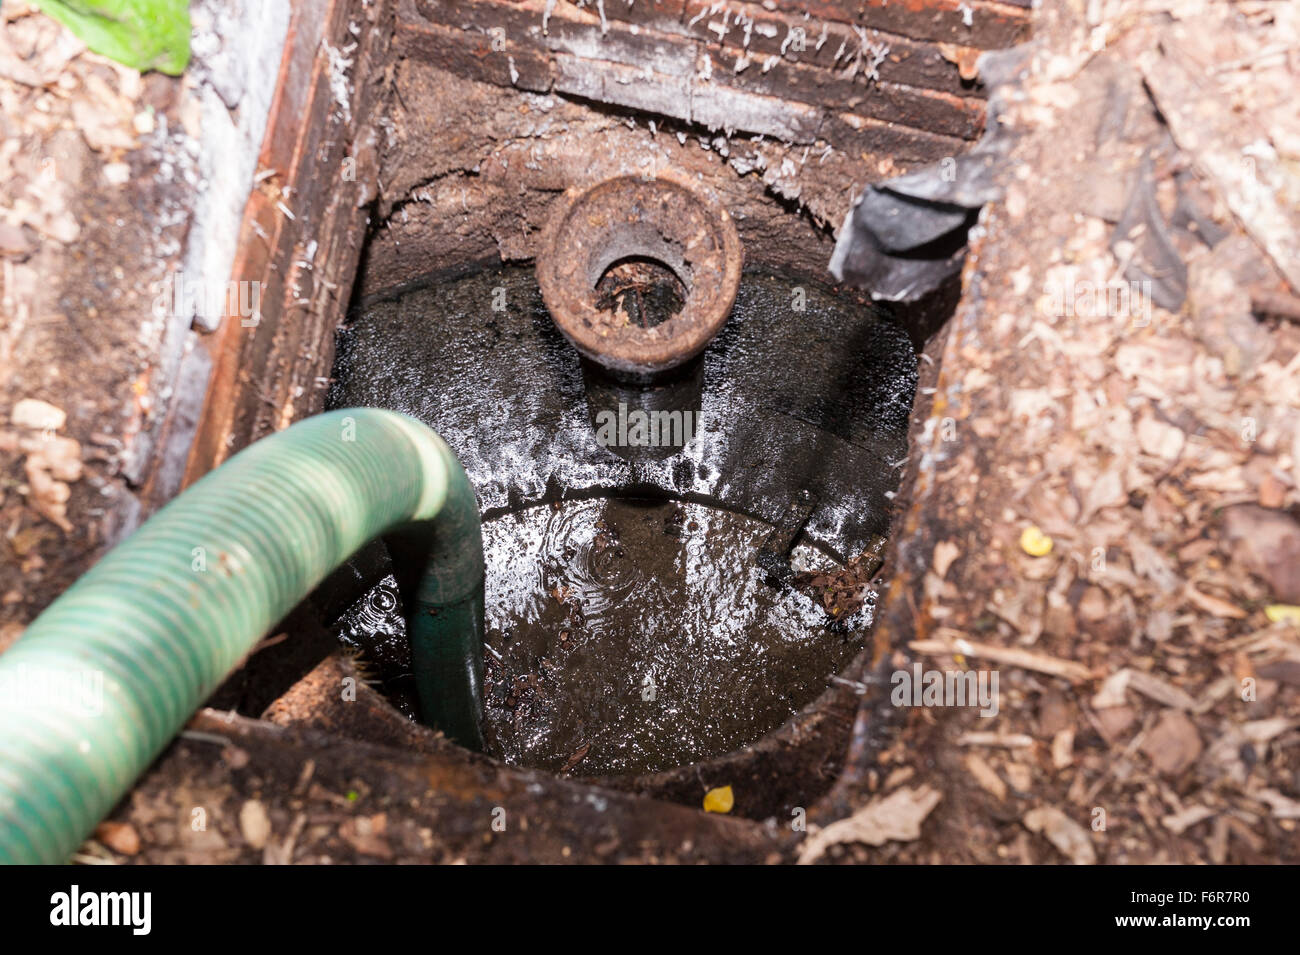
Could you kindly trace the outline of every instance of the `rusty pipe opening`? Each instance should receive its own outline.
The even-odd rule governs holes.
[[[557,327],[581,354],[616,374],[657,375],[698,356],[726,322],[739,286],[743,256],[739,237],[730,215],[712,190],[672,173],[662,172],[652,177],[620,176],[563,195],[543,232],[537,263],[537,276],[543,299]]]

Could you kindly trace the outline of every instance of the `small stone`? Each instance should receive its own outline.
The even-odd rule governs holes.
[[[242,805],[239,815],[239,826],[245,840],[252,848],[261,850],[267,843],[271,833],[271,822],[265,808],[259,800],[248,800]]]
[[[58,430],[66,423],[66,413],[61,409],[47,402],[37,399],[27,398],[16,402],[11,414],[11,421],[15,426],[29,428],[35,430]]]
[[[131,824],[109,820],[102,822],[96,827],[94,835],[96,839],[111,850],[123,855],[132,856],[139,854],[141,846],[139,835]]]

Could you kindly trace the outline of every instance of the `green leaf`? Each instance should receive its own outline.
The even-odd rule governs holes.
[[[141,71],[156,70],[173,75],[182,74],[190,59],[190,20],[187,0],[32,0],[33,5],[66,26],[87,44],[91,50]]]

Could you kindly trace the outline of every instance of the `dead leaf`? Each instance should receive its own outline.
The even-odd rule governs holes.
[[[945,42],[940,42],[938,46],[941,56],[958,67],[959,76],[964,80],[969,81],[974,80],[978,75],[978,59],[982,51],[977,48]]]
[[[702,802],[703,809],[708,812],[727,814],[731,812],[734,807],[734,792],[731,785],[713,788],[707,791]]]

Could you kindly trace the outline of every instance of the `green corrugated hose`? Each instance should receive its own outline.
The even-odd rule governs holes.
[[[0,656],[0,863],[64,862],[204,701],[269,630],[363,543],[387,534],[403,598],[425,719],[465,745],[481,749],[483,578],[482,540],[473,489],[453,453],[435,433],[411,418],[378,409],[350,409],[319,415],[254,444],[185,491],[101,560],[34,621],[14,646]]]

